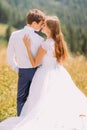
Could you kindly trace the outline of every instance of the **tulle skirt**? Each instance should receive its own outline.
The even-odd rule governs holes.
[[[22,110],[20,117],[14,117],[7,119],[4,121],[0,123],[0,130],[48,130],[46,129],[53,130],[87,130],[87,99],[84,94],[80,91],[74,83],[69,74],[65,69],[65,68],[60,65],[54,65],[56,66],[48,67],[40,67],[36,72],[31,85],[30,89],[30,93],[28,98]]]

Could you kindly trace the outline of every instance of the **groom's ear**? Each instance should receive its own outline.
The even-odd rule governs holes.
[[[33,28],[34,27],[38,24],[34,21],[32,23]]]

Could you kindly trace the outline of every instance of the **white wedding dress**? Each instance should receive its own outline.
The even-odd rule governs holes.
[[[30,89],[30,93],[28,98],[22,110],[20,117],[15,117],[9,118],[4,121],[0,123],[0,130],[87,130],[87,98],[84,95],[75,85],[72,80],[69,74],[65,69],[63,66],[58,64],[55,57],[53,56],[54,48],[54,42],[52,39],[48,39],[42,44],[43,48],[47,50],[47,52],[42,61],[42,66],[39,67],[36,72],[31,85]],[[83,116],[83,117],[80,116],[81,114],[86,115],[86,117]]]

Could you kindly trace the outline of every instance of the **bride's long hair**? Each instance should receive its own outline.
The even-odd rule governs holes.
[[[55,55],[57,59],[58,62],[61,62],[65,60],[68,55],[68,51],[67,48],[66,43],[63,36],[60,25],[60,23],[59,19],[55,16],[47,16],[46,21],[47,27],[50,29],[51,33],[51,37],[54,39],[55,43]]]

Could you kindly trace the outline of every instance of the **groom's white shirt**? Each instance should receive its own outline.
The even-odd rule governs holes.
[[[26,35],[30,38],[31,42],[31,51],[34,57],[36,56],[39,46],[41,45],[44,40],[42,37],[35,33],[33,28],[26,26],[22,29],[14,32],[13,32],[9,40],[7,51],[7,60],[10,65],[11,65],[12,69],[18,72],[18,68],[32,68],[31,62],[30,62],[26,48],[23,42],[23,38],[25,34]]]

